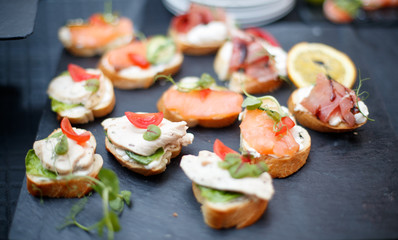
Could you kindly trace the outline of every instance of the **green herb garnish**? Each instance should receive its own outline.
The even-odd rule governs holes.
[[[173,40],[169,37],[167,37],[162,35],[158,35],[149,39],[148,42],[147,48],[146,57],[149,62],[154,65],[166,63],[170,61],[173,57],[175,54],[177,48]]]
[[[85,83],[84,88],[88,91],[93,92],[93,93],[98,91],[99,89],[100,83],[98,79],[96,79],[92,78],[94,79],[89,79],[85,81]]]
[[[44,168],[42,165],[40,160],[35,153],[34,149],[30,149],[27,154],[25,158],[26,173],[34,176],[50,178],[51,179],[55,179],[57,176],[57,174]]]
[[[56,144],[55,149],[55,153],[58,155],[63,155],[67,153],[68,151],[68,141],[66,135],[62,134],[62,135],[58,143]]]
[[[243,194],[235,192],[226,191],[218,190],[199,185],[196,185],[200,190],[202,196],[211,202],[228,202],[237,198],[243,196]]]
[[[153,124],[150,124],[147,128],[146,132],[143,134],[143,138],[148,141],[153,141],[159,138],[161,134],[161,129],[157,126]]]
[[[128,156],[132,159],[141,164],[146,165],[147,165],[153,161],[160,158],[164,153],[164,152],[163,148],[159,148],[155,153],[149,156],[145,156],[139,155],[130,151],[125,151]]]
[[[188,92],[196,90],[198,91],[201,90],[208,89],[213,86],[216,86],[216,82],[214,78],[210,75],[206,73],[203,73],[200,78],[196,81],[181,81],[177,84],[171,76],[172,75],[166,76],[168,75],[157,75],[155,78],[155,82],[157,79],[164,78],[170,82],[177,87],[177,90],[183,92]]]
[[[70,109],[80,106],[84,106],[81,104],[72,104],[64,103],[55,99],[50,97],[51,101],[51,107],[52,111],[57,112],[61,112]]]
[[[360,92],[360,88],[362,87],[362,82],[370,79],[368,78],[362,79],[361,76],[360,72],[358,69],[359,81],[358,87],[354,90],[356,95],[356,105],[358,110],[367,120],[371,121],[375,121],[375,120],[370,118],[363,113],[359,107],[359,99],[361,96],[362,101],[364,101],[369,97],[369,93],[366,91],[364,91]]]
[[[223,168],[228,170],[231,176],[231,177],[239,179],[239,178],[252,177],[257,177],[260,175],[264,172],[268,171],[268,167],[266,163],[261,161],[261,162],[255,164],[251,164],[247,162],[242,162],[240,155],[235,153],[228,153],[225,158],[223,162],[219,162],[219,167]]]

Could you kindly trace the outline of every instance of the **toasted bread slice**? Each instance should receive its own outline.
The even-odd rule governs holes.
[[[184,39],[181,34],[178,34],[175,30],[171,29],[169,31],[169,35],[173,38],[179,48],[184,54],[196,56],[208,55],[214,53],[221,47],[224,42],[214,43],[209,43],[198,45],[200,44],[193,44],[186,41]]]
[[[236,227],[238,229],[246,227],[254,223],[262,216],[266,209],[268,204],[268,200],[261,199],[254,196],[244,196],[230,202],[226,203],[214,203],[207,200],[201,195],[201,192],[196,183],[192,183],[192,187],[194,195],[198,202],[202,204],[201,208],[205,223],[209,226],[216,229]]]
[[[364,125],[366,121],[362,123],[352,126],[348,126],[344,121],[335,126],[329,124],[321,121],[315,116],[311,112],[307,111],[297,110],[296,107],[300,98],[298,97],[299,89],[296,89],[290,96],[288,100],[288,105],[289,111],[293,113],[298,122],[302,125],[316,131],[323,132],[345,132],[352,131]]]

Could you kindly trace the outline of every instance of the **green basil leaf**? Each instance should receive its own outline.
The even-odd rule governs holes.
[[[57,177],[57,174],[44,168],[42,165],[40,160],[35,153],[33,149],[30,149],[27,154],[25,158],[26,173],[29,174],[36,176],[49,178],[54,179]]]
[[[119,197],[118,197],[114,199],[109,202],[109,204],[110,208],[116,212],[117,213],[118,213],[122,212],[124,207],[124,203],[122,199]]]
[[[132,193],[130,191],[124,190],[122,192],[121,190],[121,195],[123,199],[126,203],[128,205],[130,205],[131,201],[131,195]]]
[[[261,106],[262,102],[260,99],[254,97],[250,97],[250,96],[246,98],[245,99],[242,103],[242,107],[245,108],[247,108],[249,110],[253,110],[259,108]]]
[[[228,202],[237,198],[241,196],[243,196],[243,194],[235,192],[226,191],[218,190],[214,189],[199,185],[196,185],[200,190],[202,196],[211,202]]]
[[[58,155],[63,155],[67,153],[68,151],[68,141],[66,135],[62,134],[62,136],[57,144],[56,143],[55,149],[55,153]]]
[[[161,134],[161,129],[157,126],[153,124],[152,124],[148,126],[146,131],[143,135],[143,138],[148,141],[153,141],[159,138]]]
[[[132,159],[141,164],[146,165],[147,165],[153,161],[161,157],[164,153],[164,152],[163,148],[159,148],[155,153],[149,156],[145,156],[139,155],[130,151],[125,151],[128,156]]]
[[[99,87],[100,83],[98,79],[90,79],[86,80],[85,86],[84,86],[87,91],[93,92],[93,93],[98,91],[99,89]]]
[[[223,168],[228,170],[231,176],[231,177],[239,179],[241,178],[250,177],[257,177],[263,173],[264,172],[268,171],[268,167],[266,163],[264,162],[260,162],[255,164],[251,164],[246,162],[242,162],[239,154],[230,153],[228,154],[227,154],[223,162],[219,162],[219,167]]]
[[[65,110],[66,110],[80,106],[84,106],[81,104],[72,104],[64,103],[55,99],[54,99],[50,97],[51,101],[51,107],[52,111],[57,112],[61,112]]]
[[[115,199],[118,195],[119,191],[119,181],[117,175],[113,171],[108,169],[102,168],[99,173],[98,176],[99,180],[104,184],[109,191],[110,195],[109,196],[109,200],[111,200]],[[93,189],[97,192],[102,196],[103,194],[104,188],[101,187],[97,185],[93,185]]]

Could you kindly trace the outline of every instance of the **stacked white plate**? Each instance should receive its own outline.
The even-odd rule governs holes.
[[[295,4],[295,0],[162,0],[165,7],[171,12],[176,15],[180,15],[187,11],[191,2],[225,9],[227,13],[233,17],[239,26],[244,27],[251,27],[263,25],[276,21],[289,13],[293,8]]]

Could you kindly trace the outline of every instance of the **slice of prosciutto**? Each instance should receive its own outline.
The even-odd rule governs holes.
[[[341,84],[337,82],[323,74],[319,74],[316,83],[308,97],[304,99],[301,103],[305,108],[323,122],[328,123],[332,117],[340,117],[347,125],[351,127],[355,125],[355,119],[354,114],[359,112],[356,102],[357,97],[354,91],[345,87]]]

